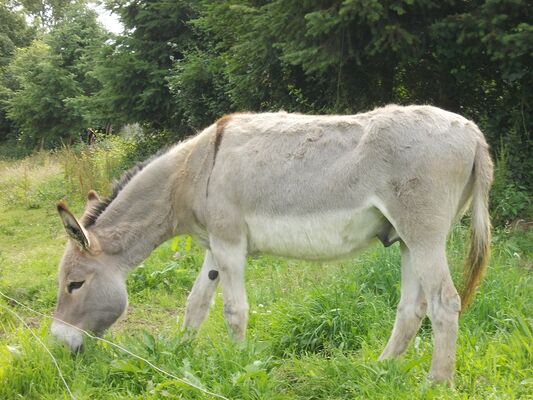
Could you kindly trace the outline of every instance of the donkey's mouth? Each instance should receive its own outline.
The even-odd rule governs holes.
[[[71,353],[73,357],[76,357],[84,352],[85,348],[84,344],[82,342],[78,347],[74,348],[71,347]]]
[[[77,354],[83,352],[83,337],[82,333],[73,327],[58,321],[54,321],[51,328],[52,335],[57,339],[62,342],[69,346],[73,354]]]

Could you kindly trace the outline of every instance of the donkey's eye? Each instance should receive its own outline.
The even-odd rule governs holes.
[[[82,281],[78,282],[70,282],[68,286],[68,292],[71,293],[75,290],[81,288],[85,281]]]

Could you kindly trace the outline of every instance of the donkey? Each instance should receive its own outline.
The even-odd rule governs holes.
[[[399,240],[401,252],[401,295],[392,334],[379,360],[397,357],[403,353],[427,314],[431,320],[434,334],[434,349],[430,377],[436,381],[449,381],[453,378],[459,314],[469,303],[487,265],[489,253],[490,225],[487,204],[493,169],[485,138],[475,124],[460,116],[434,107],[391,105],[365,113],[347,116],[316,116],[285,113],[244,113],[225,116],[195,136],[128,172],[115,186],[111,197],[102,201],[93,190],[88,195],[85,212],[79,220],[60,202],[58,211],[70,239],[60,265],[58,303],[51,331],[75,352],[82,347],[82,335],[75,327],[100,334],[117,320],[127,307],[126,278],[129,271],[138,265],[161,243],[176,235],[189,234],[206,249],[204,263],[188,298],[183,328],[195,332],[206,318],[219,280],[222,287],[225,318],[236,340],[244,340],[248,314],[244,280],[246,256],[257,252],[309,260],[327,260],[349,257],[378,240],[386,247]],[[445,252],[446,239],[452,225],[466,210],[471,202],[472,235],[461,300],[451,278]]]

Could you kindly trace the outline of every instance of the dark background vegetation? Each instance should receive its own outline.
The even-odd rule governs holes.
[[[105,0],[106,7],[119,15],[126,31],[117,36],[105,31],[85,1],[47,0],[0,0],[0,141],[6,142],[3,154],[22,154],[38,148],[51,148],[76,142],[87,127],[115,133],[126,123],[140,123],[144,134],[137,138],[130,155],[132,159],[142,158],[159,147],[196,132],[227,112],[280,110],[308,113],[358,113],[389,103],[407,104],[416,103],[432,104],[473,119],[486,134],[498,167],[492,207],[496,223],[504,224],[530,214],[533,185],[533,143],[531,138],[533,87],[531,66],[533,50],[532,2],[525,0],[229,0],[165,0],[145,1]]]

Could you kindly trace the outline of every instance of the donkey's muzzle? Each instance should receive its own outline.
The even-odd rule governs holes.
[[[83,351],[83,336],[81,332],[75,328],[58,321],[54,321],[51,328],[51,332],[55,338],[69,346],[73,354],[77,354]]]

